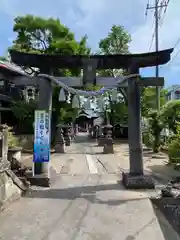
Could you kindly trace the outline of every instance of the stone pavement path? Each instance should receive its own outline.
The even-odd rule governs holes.
[[[144,145],[143,160],[145,173],[149,173],[152,174],[163,181],[164,182],[166,182],[175,177],[180,177],[180,172],[173,169],[173,166],[168,165],[168,157],[166,154],[162,153],[155,154],[151,151],[153,150],[147,149]],[[126,143],[125,141],[118,144],[115,144],[115,155],[117,156],[118,160],[118,164],[120,169],[129,169],[129,151],[127,141]]]
[[[50,188],[43,188],[33,187],[29,193],[20,200],[10,205],[7,209],[0,213],[0,239],[4,240],[8,239],[17,240],[54,240],[58,239],[63,240],[136,240],[142,240],[147,239],[159,240],[163,239],[175,240],[179,239],[172,229],[160,213],[153,208],[149,199],[149,191],[128,191],[124,189],[120,183],[120,176],[119,171],[118,158],[116,154],[105,155],[101,154],[102,148],[95,147],[95,143],[89,142],[83,134],[77,137],[77,142],[67,149],[68,154],[57,154],[52,157],[52,165],[56,170],[57,174],[56,181]]]

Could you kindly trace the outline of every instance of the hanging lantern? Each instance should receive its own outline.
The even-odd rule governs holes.
[[[117,93],[118,95],[117,89],[113,89],[112,92],[112,96],[111,97],[112,101],[116,102],[117,100]]]
[[[76,95],[75,94],[72,100],[72,108],[79,108],[80,104],[79,97]]]
[[[84,103],[83,107],[86,109],[91,109],[91,104],[90,99],[86,99],[88,100]]]
[[[66,101],[66,97],[65,92],[63,88],[61,88],[59,94],[58,100],[61,102],[62,102]]]

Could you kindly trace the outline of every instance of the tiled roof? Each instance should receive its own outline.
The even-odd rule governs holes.
[[[99,117],[99,113],[96,112],[92,110],[88,109],[84,109],[80,111],[79,114],[81,116],[87,116],[89,118],[94,118]]]
[[[6,61],[4,61],[0,60],[0,68],[5,68],[12,72],[13,72],[20,75],[27,75],[25,71],[20,67],[13,63]]]

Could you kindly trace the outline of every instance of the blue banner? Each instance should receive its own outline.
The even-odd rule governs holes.
[[[34,151],[33,162],[49,162],[50,158],[50,113],[44,110],[36,110],[35,113],[34,135]]]

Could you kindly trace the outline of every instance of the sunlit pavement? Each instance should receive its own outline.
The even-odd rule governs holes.
[[[52,156],[51,163],[56,172],[56,182],[49,188],[43,188],[33,187],[29,193],[19,201],[12,204],[4,211],[0,213],[0,239],[32,240],[73,240],[77,239],[88,240],[120,240],[138,240],[151,239],[155,240],[168,239],[172,240],[179,239],[168,224],[161,214],[154,210],[152,204],[148,198],[150,193],[147,191],[129,191],[125,190],[120,182],[120,169],[118,156],[114,154],[110,154],[106,155],[102,154],[102,148],[95,146],[95,142],[89,142],[85,134],[80,134],[72,145],[66,149],[67,154],[56,154]]]

